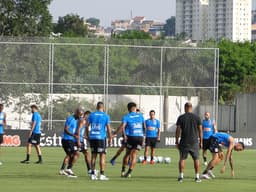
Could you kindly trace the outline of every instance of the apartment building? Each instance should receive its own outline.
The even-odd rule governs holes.
[[[251,0],[176,0],[176,32],[177,34],[185,32],[188,37],[194,41],[198,41],[212,39],[218,40],[222,38],[226,38],[235,41],[244,41],[251,40],[251,14],[252,4]]]

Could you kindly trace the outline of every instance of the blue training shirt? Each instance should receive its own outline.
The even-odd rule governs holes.
[[[225,147],[229,147],[229,139],[231,136],[229,134],[221,132],[216,132],[218,133],[214,133],[212,136],[218,139],[218,143],[224,145]]]
[[[106,126],[110,124],[110,119],[109,114],[108,116],[105,112],[99,111],[95,111],[89,115],[88,119],[87,119],[91,126],[91,129],[89,135],[90,140],[105,140],[106,138]]]
[[[160,121],[157,119],[148,119],[145,121],[146,129],[146,137],[155,138],[158,136],[158,131],[160,127]]]
[[[137,137],[143,136],[143,128],[144,118],[142,114],[141,113],[131,112],[123,116],[122,121],[122,123],[126,124],[125,131],[126,135],[129,136],[139,136]]]
[[[214,134],[214,124],[212,120],[210,119],[206,120],[205,118],[202,122],[203,134],[203,139],[209,139],[212,134]]]
[[[4,132],[3,123],[5,119],[4,113],[5,114],[4,112],[0,112],[0,134],[3,134]]]
[[[64,126],[64,130],[67,125],[68,127],[68,131],[73,134],[75,134],[76,131],[78,126],[78,120],[75,119],[74,115],[72,115],[68,117],[67,116],[66,121]],[[70,140],[75,142],[76,140],[74,136],[68,135],[65,131],[65,129],[63,133],[62,139],[66,140]]]
[[[35,134],[41,134],[41,120],[42,122],[41,115],[39,114],[40,113],[36,111],[36,112],[33,113],[32,118],[32,122],[35,122],[35,126],[33,132]]]

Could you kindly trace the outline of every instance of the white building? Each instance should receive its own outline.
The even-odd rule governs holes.
[[[195,41],[199,40],[216,39],[226,38],[235,41],[242,41],[251,40],[251,14],[252,4],[251,0],[176,0],[176,33],[179,34],[185,32],[188,37]]]

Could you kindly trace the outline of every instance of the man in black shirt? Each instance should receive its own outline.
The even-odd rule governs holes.
[[[182,182],[183,180],[183,176],[185,164],[185,160],[187,159],[189,153],[191,155],[194,161],[195,174],[196,174],[195,178],[195,182],[201,182],[200,178],[199,177],[200,170],[199,155],[199,151],[201,147],[202,149],[202,129],[201,122],[200,118],[196,115],[192,113],[192,104],[188,102],[185,105],[185,112],[184,114],[179,116],[176,125],[177,126],[176,131],[176,141],[175,143],[180,153],[179,168],[179,172],[180,174],[177,181]],[[180,141],[179,139],[180,136]]]

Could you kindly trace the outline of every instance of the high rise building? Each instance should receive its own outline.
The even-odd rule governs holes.
[[[184,32],[190,38],[195,41],[201,40],[214,39],[218,40],[222,38],[226,38],[235,41],[244,41],[251,40],[251,18],[252,0],[176,0],[176,33],[179,34]]]

